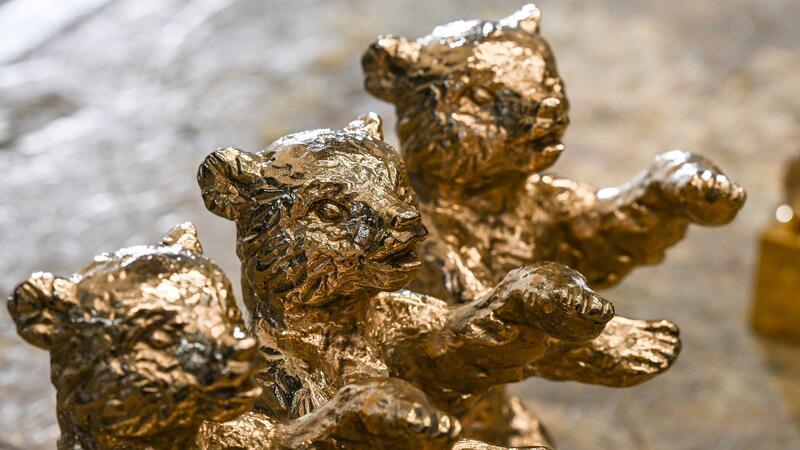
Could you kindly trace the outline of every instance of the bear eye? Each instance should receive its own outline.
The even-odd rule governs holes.
[[[318,217],[324,221],[329,222],[337,222],[342,220],[346,216],[346,212],[343,206],[335,202],[328,200],[322,200],[315,207],[315,211]]]
[[[153,348],[158,349],[163,349],[168,347],[173,344],[173,339],[171,335],[167,331],[158,329],[154,331],[148,336],[147,341]]]
[[[493,101],[494,97],[492,93],[487,89],[482,87],[474,87],[471,92],[470,98],[477,104],[481,105],[489,103]]]

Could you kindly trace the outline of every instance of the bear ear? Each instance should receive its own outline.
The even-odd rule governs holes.
[[[365,87],[367,91],[379,98],[390,102],[394,102],[402,82],[405,78],[410,68],[418,61],[421,45],[415,41],[410,41],[404,38],[396,38],[388,35],[379,37],[366,51],[362,57],[362,66],[365,76]]]
[[[539,26],[541,18],[541,11],[533,4],[526,4],[518,11],[503,19],[499,22],[501,26],[514,27],[518,28],[533,34],[539,32]]]
[[[173,227],[165,237],[161,240],[160,244],[166,246],[179,245],[185,249],[197,254],[203,254],[203,248],[198,238],[196,228],[194,224],[190,222],[184,222]]]
[[[58,278],[50,273],[39,272],[31,275],[29,279],[17,286],[7,304],[9,312],[16,325],[18,334],[24,339],[31,344],[44,349],[52,349],[55,345],[65,334],[69,320],[69,309],[77,305],[75,293],[75,285],[72,281],[62,278]]]
[[[242,151],[235,148],[219,149],[208,155],[198,169],[197,179],[201,189],[204,202],[208,210],[217,215],[236,222],[251,202],[252,188],[261,177],[260,165],[258,161],[258,155]]]
[[[383,130],[383,120],[377,113],[369,112],[361,115],[355,120],[350,122],[345,128],[346,131],[358,132],[365,133],[373,138],[381,141],[384,139]]]

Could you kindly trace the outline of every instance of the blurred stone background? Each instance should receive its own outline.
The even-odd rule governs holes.
[[[497,19],[519,8],[523,1],[125,0],[0,0],[0,291],[5,295],[34,270],[71,274],[100,252],[156,240],[171,226],[186,219],[197,223],[208,254],[238,279],[233,225],[205,211],[193,176],[200,161],[211,149],[231,145],[254,151],[285,133],[320,127],[340,127],[360,113],[373,109],[386,117],[390,143],[395,143],[393,109],[363,92],[359,61],[362,50],[380,33],[422,36],[436,25],[463,17]],[[632,176],[662,150],[681,147],[707,154],[750,191],[749,201],[736,223],[721,229],[693,229],[662,265],[637,271],[623,285],[608,292],[623,316],[670,318],[681,325],[685,348],[675,367],[665,375],[639,387],[622,390],[530,379],[516,387],[547,422],[561,449],[800,449],[800,348],[754,338],[747,325],[758,230],[769,221],[780,198],[781,163],[800,146],[800,2],[788,0],[552,2],[542,1],[544,33],[553,45],[571,99],[573,123],[565,141],[568,148],[555,170],[600,185],[618,184]],[[19,340],[4,307],[0,309],[0,449],[53,449],[58,435],[47,354]]]

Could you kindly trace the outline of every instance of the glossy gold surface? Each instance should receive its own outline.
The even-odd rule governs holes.
[[[638,383],[668,366],[678,349],[677,330],[670,322],[636,323],[623,319],[612,327],[646,335],[637,340],[644,357],[629,360],[643,366],[638,378],[614,378],[613,366],[622,358],[613,359],[605,366],[588,354],[589,371],[566,370],[567,365],[582,366],[582,354],[564,358],[576,346],[598,337],[614,314],[613,305],[593,291],[581,274],[557,262],[535,262],[510,271],[495,285],[458,304],[410,291],[396,291],[412,280],[422,264],[415,251],[427,234],[401,158],[382,138],[380,118],[369,113],[342,130],[312,130],[283,137],[261,152],[251,153],[231,148],[218,150],[207,157],[197,174],[205,203],[211,211],[236,223],[246,305],[252,314],[252,331],[257,337],[270,366],[258,376],[265,392],[255,410],[289,423],[315,423],[314,431],[300,433],[304,440],[295,445],[331,445],[346,448],[352,442],[370,442],[373,448],[419,448],[423,442],[430,448],[447,448],[459,435],[498,445],[525,446],[548,443],[541,428],[516,399],[506,399],[501,386],[532,375],[578,379],[578,372],[593,382]],[[362,402],[335,402],[352,383],[360,384],[383,403],[412,406],[381,407],[380,426],[350,427],[348,437],[341,436],[341,422],[348,414],[365,415]],[[600,338],[595,345],[611,356],[620,343]],[[317,414],[330,415],[337,420],[312,421]]]
[[[716,225],[730,221],[744,202],[745,192],[705,159],[679,150],[660,155],[649,169],[624,186],[601,190],[539,172],[553,163],[563,149],[560,138],[566,128],[568,104],[548,46],[539,36],[539,11],[530,6],[499,22],[461,22],[438,28],[433,35],[413,42],[382,37],[364,57],[368,89],[398,104],[400,134],[411,173],[410,179],[398,154],[383,140],[380,118],[368,113],[341,130],[314,130],[283,137],[259,154],[224,148],[208,156],[197,174],[207,209],[236,223],[245,303],[253,319],[251,329],[268,364],[254,377],[259,364],[254,339],[247,338],[225,275],[204,256],[192,225],[179,226],[157,246],[133,247],[102,256],[69,280],[38,272],[16,289],[8,307],[22,337],[51,352],[62,436],[59,448],[285,448],[456,449],[545,448],[550,442],[538,421],[502,386],[532,376],[615,386],[636,385],[668,369],[680,349],[677,327],[670,322],[615,318],[613,305],[589,287],[613,285],[634,266],[658,261],[667,247],[679,240],[689,223]],[[412,186],[421,192],[422,204],[418,204]],[[399,290],[409,284],[420,292]]]
[[[365,94],[357,58],[380,33],[392,32],[415,38],[455,18],[499,19],[522,6],[520,0],[368,0],[355,2],[238,0],[111,2],[104,0],[55,2],[64,7],[43,9],[37,0],[2,0],[3,50],[25,37],[35,40],[0,71],[0,197],[0,289],[6,296],[35,269],[69,275],[102,251],[156,241],[171,225],[190,218],[199,228],[205,251],[229,276],[237,290],[240,263],[235,254],[235,226],[206,211],[194,180],[197,166],[213,148],[229,143],[253,150],[295,131],[338,126],[370,109],[385,115],[386,142],[396,144],[393,106]],[[780,184],[799,132],[800,102],[791,93],[800,85],[799,2],[791,0],[724,2],[622,0],[614,3],[561,0],[539,5],[544,15],[541,31],[556,53],[560,76],[566,81],[572,123],[563,141],[567,149],[552,171],[599,186],[615,186],[647,166],[659,149],[680,146],[700,151],[748,188],[748,205],[725,230],[693,228],[661,265],[632,271],[622,284],[604,293],[613,300],[617,314],[639,318],[665,317],[680,324],[684,350],[667,375],[627,390],[531,378],[508,388],[541,415],[561,449],[708,449],[717,447],[796,450],[800,440],[799,347],[759,338],[741,319],[752,303],[758,237],[784,199]],[[53,450],[59,435],[48,353],[21,340],[4,306],[0,311],[0,448],[11,450]],[[88,3],[106,5],[87,15]]]
[[[177,449],[194,448],[200,443],[224,449],[225,436],[207,433],[205,424],[230,420],[249,410],[262,389],[255,383],[254,373],[259,366],[255,341],[244,334],[244,323],[232,297],[230,282],[216,265],[204,256],[193,225],[187,223],[177,226],[159,245],[131,247],[98,256],[80,272],[70,277],[60,277],[39,271],[17,287],[8,302],[8,308],[20,334],[26,341],[50,352],[53,383],[57,390],[57,413],[61,434],[58,449]]]
[[[745,202],[745,192],[708,159],[678,149],[657,156],[650,167],[622,186],[602,189],[540,171],[550,168],[564,149],[561,139],[569,123],[569,103],[549,45],[540,34],[540,11],[530,5],[500,21],[459,21],[435,28],[432,34],[416,40],[383,35],[362,56],[366,88],[372,94],[395,105],[402,148],[431,238],[422,246],[423,269],[410,287],[458,305],[478,299],[515,268],[551,260],[574,268],[599,288],[614,285],[636,266],[661,262],[667,249],[681,239],[690,223],[713,226],[730,222]],[[680,349],[677,326],[667,321],[636,320],[616,317],[594,338],[571,339],[551,332],[544,354],[526,366],[526,375],[622,387],[638,384],[670,368]],[[562,280],[554,276],[548,290],[558,293]]]
[[[784,181],[785,193],[784,203],[777,209],[775,219],[762,234],[760,244],[760,252],[756,275],[755,297],[751,316],[753,327],[761,334],[780,339],[800,342],[800,258],[800,181],[800,157],[796,157],[788,163]]]

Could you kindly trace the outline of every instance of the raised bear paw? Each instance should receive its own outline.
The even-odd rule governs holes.
[[[562,264],[551,262],[543,262],[512,270],[497,287],[496,293],[501,297],[511,300],[510,304],[522,310],[513,310],[506,313],[510,320],[517,321],[522,317],[555,338],[571,341],[584,341],[592,339],[602,332],[608,322],[614,315],[613,304],[593,291],[588,285],[586,279],[578,272]]]
[[[615,387],[624,387],[636,385],[648,380],[667,370],[675,362],[681,347],[678,328],[674,323],[664,320],[653,321],[628,319],[623,317],[615,317],[607,325],[604,331],[596,338],[591,341],[582,343],[573,343],[562,341],[554,341],[544,357],[531,364],[526,370],[531,374],[554,380],[569,380]]]
[[[652,173],[660,185],[661,190],[671,204],[675,205],[694,223],[710,226],[723,225],[734,219],[746,200],[746,191],[727,176],[713,163],[704,157],[686,151],[674,150],[657,156]]]
[[[422,391],[402,380],[390,378],[381,378],[362,381],[342,387],[317,415],[325,418],[319,422],[324,426],[326,421],[334,421],[336,425],[328,438],[323,439],[321,443],[328,443],[331,437],[335,443],[345,442],[353,448],[376,449],[418,449],[431,450],[451,448],[461,432],[461,426],[457,419],[435,408]]]

